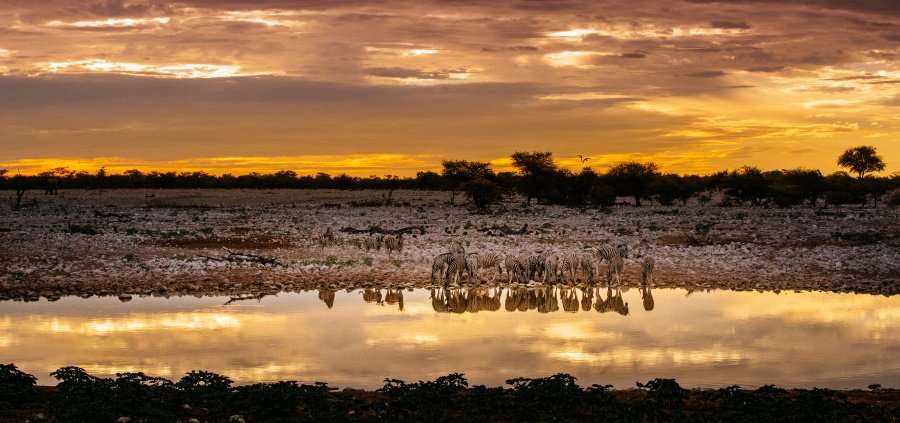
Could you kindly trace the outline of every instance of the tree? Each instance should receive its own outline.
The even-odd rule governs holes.
[[[679,198],[679,188],[682,184],[679,176],[674,174],[658,175],[651,184],[650,190],[656,198],[660,205],[667,206],[671,206],[675,200]]]
[[[615,166],[609,170],[608,175],[611,179],[614,186],[619,192],[626,195],[630,195],[634,197],[634,203],[636,207],[641,206],[641,198],[645,197],[651,184],[659,174],[658,166],[651,162],[644,163],[634,162],[626,162]]]
[[[451,204],[455,204],[455,197],[457,192],[464,189],[465,184],[478,177],[487,177],[493,175],[489,163],[461,160],[451,161],[447,160],[442,162],[442,175],[445,179],[451,192]]]
[[[811,206],[815,206],[818,200],[828,188],[827,182],[819,170],[812,170],[799,168],[778,172],[774,182],[770,185],[775,197],[775,201],[781,205],[789,205],[798,204],[808,200]]]
[[[502,196],[502,189],[490,178],[479,176],[465,183],[463,188],[469,198],[476,208],[483,210],[500,199]]]
[[[859,146],[845,151],[838,159],[837,164],[842,167],[846,168],[857,174],[857,179],[862,180],[867,173],[883,171],[885,167],[883,160],[877,153],[876,149],[871,146]]]
[[[552,184],[552,178],[556,172],[556,166],[553,160],[551,152],[516,152],[510,156],[514,166],[523,177],[520,188],[522,192],[526,197],[526,204],[530,205],[533,198],[542,199],[542,192]]]
[[[744,202],[748,201],[754,205],[759,204],[764,197],[769,193],[769,184],[761,170],[756,167],[745,166],[737,170],[730,172],[725,182],[726,192],[729,196],[735,197]]]

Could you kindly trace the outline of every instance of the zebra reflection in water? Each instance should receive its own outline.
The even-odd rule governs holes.
[[[332,309],[334,304],[336,291],[332,289],[319,289],[318,292],[318,298],[325,303],[328,309]]]
[[[403,289],[391,289],[393,288],[386,289],[383,296],[381,289],[376,289],[368,288],[362,291],[363,300],[367,303],[373,303],[379,305],[397,305],[400,312],[403,311],[405,307]]]
[[[502,308],[509,312],[517,312],[536,311],[540,313],[556,312],[560,310],[570,313],[593,311],[604,313],[614,312],[623,316],[630,315],[629,304],[623,299],[623,289],[606,288],[605,296],[602,288],[585,288],[546,286],[532,287],[486,288],[432,288],[429,292],[433,310],[440,313],[475,313],[481,311],[497,311]],[[649,285],[640,289],[644,310],[653,311],[653,300]]]

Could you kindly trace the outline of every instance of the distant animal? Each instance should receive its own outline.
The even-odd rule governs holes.
[[[403,246],[403,238],[401,233],[396,236],[390,235],[383,237],[383,245],[389,255],[393,252],[402,252]]]
[[[453,258],[453,253],[443,253],[435,256],[432,262],[431,281],[433,283],[435,279],[435,275],[438,275],[439,279],[444,280],[445,278],[445,272],[448,272],[450,264]]]
[[[57,195],[57,192],[59,183],[59,179],[51,176],[46,178],[45,195]]]
[[[323,248],[330,246],[335,245],[337,241],[337,239],[331,227],[328,227],[325,232],[317,237],[316,240],[318,245]]]
[[[642,262],[642,271],[641,275],[642,283],[647,284],[652,284],[653,279],[653,275],[655,267],[655,260],[649,256],[645,256]]]
[[[367,253],[370,251],[377,251],[381,249],[383,240],[382,236],[378,235],[369,235],[364,241],[364,248]]]

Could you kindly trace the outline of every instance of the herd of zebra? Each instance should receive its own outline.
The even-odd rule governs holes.
[[[403,232],[396,235],[371,234],[363,238],[350,238],[349,243],[358,248],[365,250],[365,252],[385,250],[389,255],[393,253],[398,253],[402,252],[404,245]],[[338,244],[339,240],[330,227],[315,239],[319,247],[324,248],[334,246]]]
[[[508,283],[526,283],[530,281],[548,283],[577,283],[580,279],[589,283],[595,282],[603,261],[607,263],[606,282],[612,285],[620,284],[624,269],[624,264],[629,252],[627,245],[621,244],[616,247],[602,246],[595,248],[586,248],[581,252],[542,252],[524,255],[492,253],[467,253],[461,243],[455,241],[447,252],[438,255],[432,260],[431,277],[432,284],[437,278],[445,283],[457,283],[463,280],[479,280],[480,270],[496,269],[495,278],[506,274]],[[643,256],[641,278],[643,283],[652,283],[655,260],[649,256]]]
[[[598,247],[586,247],[578,252],[542,252],[521,255],[492,252],[480,253],[467,253],[462,243],[458,241],[453,241],[448,251],[433,257],[431,271],[431,283],[437,279],[447,284],[465,281],[479,281],[481,271],[497,270],[493,279],[506,275],[508,283],[526,283],[532,281],[546,283],[576,283],[580,281],[594,283],[600,274],[599,270],[605,261],[606,265],[606,282],[611,285],[620,285],[624,271],[625,260],[629,255],[629,247],[625,244],[620,244],[615,247],[605,245]],[[362,238],[352,238],[347,241],[351,244],[367,252],[385,250],[388,254],[401,253],[404,247],[403,232],[395,235],[370,234]],[[641,263],[641,283],[652,283],[655,261],[651,256],[643,255]],[[317,243],[322,248],[338,245],[340,241],[329,226],[325,232],[315,238]]]

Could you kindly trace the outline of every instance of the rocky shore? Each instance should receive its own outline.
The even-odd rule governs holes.
[[[720,207],[714,204],[674,206],[616,207],[603,210],[540,206],[524,207],[514,198],[487,213],[477,213],[462,205],[448,205],[448,192],[398,191],[387,204],[385,193],[372,191],[290,190],[111,190],[61,192],[58,196],[31,195],[32,202],[20,210],[0,209],[0,299],[55,299],[68,295],[115,295],[125,300],[136,295],[244,295],[316,289],[393,288],[426,287],[441,283],[430,280],[431,257],[446,250],[451,241],[462,241],[469,252],[510,254],[581,251],[586,247],[626,243],[641,255],[653,257],[657,263],[654,286],[699,289],[836,291],[891,295],[900,294],[900,213],[897,209]],[[388,230],[411,227],[420,228],[406,233],[403,252],[365,251],[362,247],[369,228]],[[624,285],[640,285],[640,259],[636,255],[626,261]],[[484,271],[479,280],[463,281],[467,285],[507,285],[507,276]],[[324,247],[316,239],[330,227],[336,237]],[[584,286],[584,280],[565,284]]]

